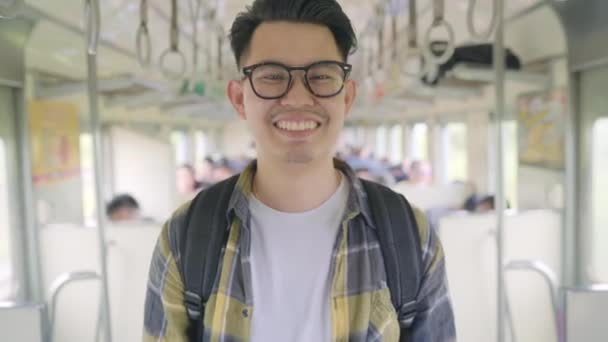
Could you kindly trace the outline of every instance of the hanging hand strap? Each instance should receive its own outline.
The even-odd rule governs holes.
[[[455,51],[455,36],[453,28],[445,19],[444,15],[445,11],[445,0],[433,0],[433,22],[427,31],[425,38],[425,46],[424,51],[425,57],[428,61],[437,65],[444,64],[451,58]],[[448,39],[444,51],[438,56],[433,50],[433,43],[431,37],[434,28],[444,27],[448,34]]]
[[[170,37],[169,48],[162,53],[160,63],[161,71],[165,77],[171,80],[177,80],[182,78],[186,71],[186,60],[184,54],[179,49],[179,29],[177,0],[171,0],[171,18]],[[179,68],[175,71],[170,70],[167,66],[167,57],[172,54],[176,54],[179,58]]]
[[[467,24],[469,33],[473,39],[482,41],[489,40],[496,26],[498,17],[497,14],[497,0],[492,0],[492,13],[491,20],[486,30],[481,32],[476,29],[475,22],[475,11],[477,0],[469,0],[467,11]]]
[[[146,68],[150,67],[151,63],[151,41],[148,26],[148,0],[141,0],[140,7],[140,24],[136,36],[136,53],[137,59],[141,67]]]

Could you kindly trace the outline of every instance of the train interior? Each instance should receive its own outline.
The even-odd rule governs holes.
[[[338,0],[355,25],[360,47],[349,57],[359,94],[338,142],[335,155],[353,166],[359,176],[388,185],[425,212],[444,245],[450,292],[454,307],[458,340],[469,342],[608,342],[608,212],[608,80],[608,0]],[[26,342],[141,341],[144,301],[150,257],[164,221],[200,189],[239,172],[257,155],[248,125],[237,117],[225,95],[226,81],[240,77],[226,36],[233,19],[251,0],[53,0],[0,0],[0,340]]]

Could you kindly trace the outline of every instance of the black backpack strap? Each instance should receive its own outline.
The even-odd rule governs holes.
[[[237,175],[200,192],[191,203],[187,217],[185,231],[178,238],[178,246],[181,258],[178,263],[184,283],[184,302],[190,322],[188,331],[189,341],[194,342],[202,341],[204,331],[203,326],[205,306],[212,291],[218,268],[221,251],[228,235],[228,227],[227,210],[232,193],[238,179]]]
[[[388,286],[390,290],[393,304],[398,314],[398,319],[404,336],[403,332],[411,327],[417,313],[417,298],[422,278],[422,251],[417,223],[411,206],[403,196],[382,185],[364,180],[361,180],[367,195],[374,222],[378,230],[378,236],[385,264]]]

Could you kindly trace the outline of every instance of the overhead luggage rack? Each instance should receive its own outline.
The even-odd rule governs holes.
[[[495,73],[492,66],[480,65],[465,63],[458,63],[453,69],[448,72],[449,77],[460,80],[467,81],[474,81],[492,83],[495,81]],[[550,79],[546,73],[534,71],[522,70],[507,70],[505,72],[505,79],[508,81],[513,81],[525,83],[532,83],[544,88],[549,83]]]

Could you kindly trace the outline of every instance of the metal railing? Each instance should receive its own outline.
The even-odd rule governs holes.
[[[48,322],[47,342],[52,342],[54,338],[55,327],[57,312],[57,305],[59,296],[66,287],[68,285],[78,282],[94,280],[101,282],[102,278],[99,274],[93,271],[79,271],[75,272],[70,272],[62,274],[51,284],[50,291],[50,300],[48,306],[49,315]],[[98,312],[98,318],[96,328],[96,341],[99,341],[101,329],[103,306],[103,301],[100,301],[100,304]]]
[[[565,335],[562,328],[563,327],[562,320],[562,306],[560,302],[559,290],[560,292],[558,277],[552,269],[543,262],[538,260],[513,260],[506,263],[504,267],[505,272],[520,271],[530,271],[539,274],[545,282],[550,293],[554,323],[558,342],[565,342]],[[508,295],[505,288],[505,294],[508,303]],[[514,331],[512,331],[512,339],[514,339]]]

